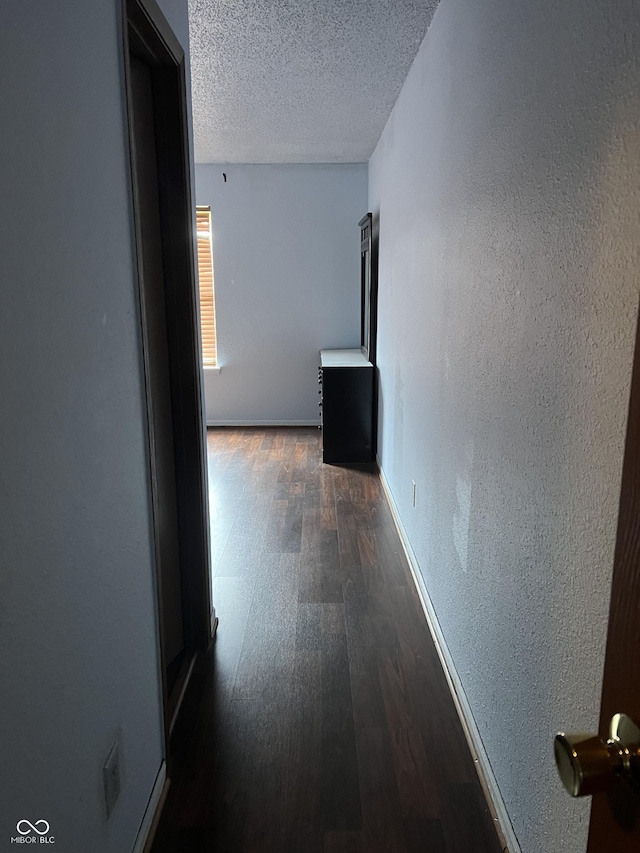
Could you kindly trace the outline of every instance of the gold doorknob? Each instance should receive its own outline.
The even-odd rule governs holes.
[[[554,742],[555,762],[561,779],[567,791],[574,797],[586,796],[608,790],[618,777],[622,777],[636,789],[640,791],[640,729],[626,714],[614,714],[610,724],[609,740],[605,741],[595,735],[584,733],[568,734],[561,732],[556,735]]]

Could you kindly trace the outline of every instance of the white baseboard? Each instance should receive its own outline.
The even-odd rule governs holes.
[[[163,760],[157,775],[137,837],[132,853],[147,853],[151,845],[169,787],[170,781],[166,776],[166,762]]]
[[[288,426],[297,427],[320,426],[320,420],[243,420],[239,419],[229,420],[213,420],[207,419],[206,423],[207,427],[216,427],[220,426],[231,427],[269,427]]]
[[[482,787],[505,853],[521,853],[521,849],[509,817],[479,731],[436,614],[435,610],[425,585],[414,553],[399,515],[395,501],[378,457],[377,461],[382,485],[404,550],[432,637],[444,670],[454,702],[464,730]]]

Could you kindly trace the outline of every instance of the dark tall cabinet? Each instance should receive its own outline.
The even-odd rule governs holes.
[[[374,367],[359,348],[339,350],[321,350],[320,356],[319,381],[320,385],[323,463],[370,462],[374,460],[373,424]]]
[[[377,280],[373,259],[372,213],[367,213],[359,222],[361,265],[361,345],[359,349],[321,350],[320,356],[319,378],[321,399],[320,404],[323,451],[323,463],[355,463],[375,461],[376,421],[375,365],[376,351]]]

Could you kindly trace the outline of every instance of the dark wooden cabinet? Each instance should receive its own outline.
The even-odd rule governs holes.
[[[319,373],[323,463],[367,463],[375,461],[376,445],[376,396],[375,373],[377,314],[377,279],[373,253],[376,248],[373,238],[373,217],[369,211],[359,222],[361,265],[361,348],[321,350]]]
[[[321,350],[320,355],[319,380],[323,457],[324,463],[370,462],[374,460],[373,423],[374,366],[358,348],[338,350]]]

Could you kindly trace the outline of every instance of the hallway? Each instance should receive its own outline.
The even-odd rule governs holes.
[[[214,599],[220,622],[215,645],[197,664],[173,738],[172,782],[153,847],[154,853],[205,851],[260,851],[264,853],[403,853],[498,853],[501,849],[377,474],[369,467],[322,466],[317,428],[218,429],[208,431],[208,456],[213,549]]]

